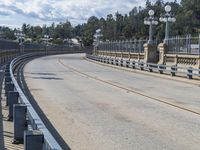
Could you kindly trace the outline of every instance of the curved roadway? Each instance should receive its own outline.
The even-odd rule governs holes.
[[[25,75],[25,79],[29,89],[40,107],[46,116],[61,136],[71,149],[76,150],[131,150],[136,149],[147,150],[158,150],[162,149],[179,150],[189,150],[187,149],[199,150],[200,146],[200,88],[196,85],[192,85],[137,73],[120,70],[85,60],[83,54],[76,54],[74,55],[64,55],[50,56],[36,59],[27,64],[24,71]]]

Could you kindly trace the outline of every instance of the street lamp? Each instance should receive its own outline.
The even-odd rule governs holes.
[[[100,43],[100,37],[104,36],[101,34],[101,29],[97,29],[94,35],[95,41],[94,46],[94,50],[98,50],[98,47]]]
[[[169,23],[172,22],[172,23],[176,21],[176,19],[171,13],[171,6],[170,5],[166,5],[165,7],[165,11],[166,13],[159,18],[160,23],[161,22],[165,22],[166,24],[165,32],[165,36],[164,43],[166,43],[166,42],[169,38]]]
[[[23,51],[23,40],[25,36],[25,34],[23,34],[21,30],[19,30],[14,33],[14,34],[17,38],[19,42],[20,50],[21,54]]]
[[[149,38],[148,43],[152,43],[153,41],[153,30],[152,32],[153,28],[152,30],[153,25],[157,25],[158,23],[158,22],[154,16],[155,12],[153,10],[149,10],[148,15],[149,13],[149,17],[144,19],[144,23],[145,25],[149,25]]]
[[[101,29],[97,29],[94,35],[96,42],[95,44],[98,45],[100,41],[100,37],[104,36],[101,34]]]
[[[45,52],[47,56],[47,48],[49,39],[49,35],[44,35],[45,47]]]

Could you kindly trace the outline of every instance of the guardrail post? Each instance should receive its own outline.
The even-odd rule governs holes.
[[[108,58],[106,58],[106,63],[109,64],[110,59]]]
[[[113,60],[114,61],[112,57],[111,60],[111,64],[113,65],[114,64]]]
[[[103,59],[103,63],[106,63],[106,59],[104,55]]]
[[[141,62],[140,64],[139,62],[140,70],[144,70],[144,63]]]
[[[193,68],[191,67],[187,69],[187,77],[188,79],[192,79]]]
[[[19,94],[18,92],[10,91],[8,95],[8,102],[9,110],[8,119],[9,121],[13,121],[13,106],[16,104],[18,104],[18,100]]]
[[[6,100],[6,106],[8,106],[8,95],[9,91],[13,91],[14,89],[14,84],[12,82],[8,82],[7,84],[6,82],[5,91],[5,96],[7,97]]]
[[[161,74],[163,74],[163,69],[164,69],[166,68],[160,65],[158,67],[160,75]]]
[[[115,58],[115,65],[118,66],[119,64],[118,60],[119,59]]]
[[[4,83],[4,87],[6,87],[6,84],[12,81],[11,77],[9,76],[5,76]]]
[[[172,66],[171,69],[171,76],[175,76],[177,69],[175,66]]]
[[[128,69],[130,62],[128,59],[126,62],[126,66]]]
[[[132,61],[132,68],[135,69],[135,61]]]
[[[123,66],[123,59],[121,59],[120,62],[120,66]]]
[[[34,131],[25,131],[24,134],[24,150],[43,150],[44,136],[41,131],[37,130],[32,130]]]
[[[149,70],[149,72],[153,72],[152,65],[148,64],[147,63]]]
[[[16,144],[23,143],[24,132],[26,129],[26,113],[27,109],[26,105],[22,104],[15,104],[13,108],[14,112],[14,139],[13,144]]]

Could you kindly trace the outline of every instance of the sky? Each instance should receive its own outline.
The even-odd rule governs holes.
[[[140,6],[145,7],[145,0],[0,0],[0,26],[8,26],[12,28],[19,27],[24,23],[30,24],[35,26],[36,25],[41,25],[45,24],[49,25],[55,22],[55,23],[64,22],[68,20],[74,25],[81,24],[87,21],[90,16],[95,16],[99,18],[104,17],[108,14],[113,14],[118,11],[123,14],[127,13],[132,10],[135,6]],[[173,1],[175,0],[164,0],[166,1]],[[154,1],[156,0],[151,0]]]

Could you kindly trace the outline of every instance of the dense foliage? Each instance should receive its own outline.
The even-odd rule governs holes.
[[[175,16],[177,20],[172,26],[171,24],[171,29],[170,36],[192,34],[190,35],[197,36],[200,32],[200,0],[182,0],[180,4],[175,1],[171,2],[164,3],[163,0],[158,0],[154,3],[151,3],[150,0],[146,0],[146,8],[139,7],[135,7],[127,14],[123,15],[118,12],[114,13],[116,15],[108,14],[106,18],[98,18],[94,16],[90,17],[86,23],[73,27],[69,21],[55,25],[55,23],[48,27],[45,25],[42,27],[38,26],[34,26],[23,24],[22,29],[26,36],[34,41],[40,42],[44,34],[48,34],[52,38],[52,42],[58,44],[62,44],[64,40],[76,38],[86,46],[92,45],[95,31],[100,28],[103,35],[102,40],[120,40],[136,38],[141,39],[146,39],[148,36],[148,26],[144,25],[144,18],[148,16],[148,10],[152,9],[155,10],[155,16],[159,18],[164,12],[164,7],[168,4],[172,6],[172,12]],[[158,23],[160,24],[154,27],[154,38],[161,40],[164,38],[165,24],[163,23]],[[3,28],[5,32],[2,32],[6,38],[13,39],[14,32],[8,28]]]

